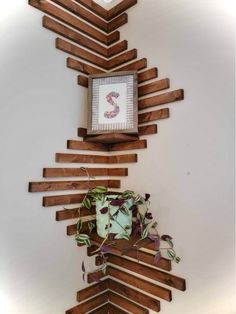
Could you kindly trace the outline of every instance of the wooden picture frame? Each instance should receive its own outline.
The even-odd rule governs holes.
[[[94,135],[108,133],[113,133],[138,134],[138,106],[137,102],[138,100],[137,71],[126,71],[124,72],[116,72],[89,76],[89,99],[88,122],[88,135]]]

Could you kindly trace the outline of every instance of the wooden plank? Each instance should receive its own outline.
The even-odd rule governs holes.
[[[89,300],[74,307],[66,311],[66,314],[83,314],[88,312],[102,305],[103,304],[108,302],[108,296],[109,298],[108,292],[104,292],[104,293],[97,296]]]
[[[172,299],[172,295],[170,290],[152,283],[143,279],[139,278],[135,276],[125,272],[117,269],[111,266],[107,266],[107,273],[108,275],[134,287],[138,287],[143,291],[151,294],[155,296],[163,299],[167,301],[171,301]]]
[[[92,206],[92,208],[90,210],[84,207],[79,207],[76,209],[66,209],[58,211],[56,211],[56,218],[55,216],[56,221],[61,221],[65,220],[78,218],[80,217],[84,217],[97,214],[96,213],[96,209],[95,206]]]
[[[76,70],[83,73],[87,75],[96,74],[100,74],[105,73],[105,71],[82,62],[83,61],[76,60],[70,57],[68,57],[67,60],[67,66],[68,68]]]
[[[75,235],[77,231],[77,224],[71,224],[73,225],[68,225],[66,230],[68,231],[66,232],[68,236]],[[96,220],[92,219],[89,221],[87,221],[83,222],[83,224],[82,228],[81,233],[85,233],[85,234],[89,232],[89,228],[88,226],[89,222],[96,224]]]
[[[83,137],[87,136],[87,130],[88,129],[84,128],[81,127],[77,129],[77,134],[79,137]]]
[[[106,69],[107,67],[107,61],[104,59],[90,52],[73,44],[60,38],[56,38],[56,48],[80,58],[81,59],[85,60],[91,63],[101,67],[101,68]]]
[[[136,141],[124,143],[111,144],[109,150],[110,151],[121,151],[125,150],[142,149],[147,148],[147,141],[145,140],[140,140]]]
[[[138,132],[139,136],[149,135],[156,134],[157,134],[158,130],[158,126],[156,124],[152,124],[152,125],[143,126],[139,126],[138,128]]]
[[[138,305],[131,301],[111,291],[108,292],[109,296],[109,301],[132,313],[139,314],[145,314],[149,313],[148,309],[145,308],[139,305]]]
[[[85,189],[94,188],[97,186],[104,186],[112,188],[120,188],[120,180],[92,180],[89,182],[88,180],[84,181],[79,181],[75,180],[77,181],[52,181],[30,182],[29,185],[29,192],[38,192],[55,191],[76,190],[80,190]]]
[[[75,1],[84,6],[92,12],[103,18],[103,19],[107,20],[107,10],[92,0],[75,0]]]
[[[87,176],[86,172],[83,170],[79,168],[44,168],[43,171],[43,177],[78,177],[76,176],[82,177]],[[88,173],[89,171],[90,176],[127,176],[128,174],[128,168],[88,168]]]
[[[107,279],[100,282],[90,286],[77,292],[77,301],[80,302],[81,302],[99,293],[103,292],[108,289],[108,281]]]
[[[154,111],[143,113],[138,115],[138,120],[139,124],[140,124],[153,121],[162,119],[169,118],[169,109],[167,108],[163,108],[165,109],[162,109]]]
[[[110,32],[108,25],[109,24],[99,17],[93,14],[89,11],[85,9],[81,6],[74,2],[70,0],[50,0],[53,2],[59,5],[72,13],[88,22],[99,29],[105,32]]]
[[[57,153],[56,156],[56,162],[69,163],[105,163],[109,164],[118,163],[124,163],[137,162],[137,154],[116,155],[112,156],[92,155],[79,154],[75,154]]]
[[[145,95],[160,91],[164,89],[166,89],[170,87],[170,82],[168,78],[160,80],[138,87],[138,96],[141,97]]]
[[[84,136],[84,141],[88,142],[97,143],[109,144],[111,145],[117,143],[121,143],[137,141],[139,138],[136,134],[132,134],[114,133],[104,133],[106,134],[93,135],[89,135],[85,137]]]
[[[126,50],[127,50],[128,46],[128,44],[127,40],[122,40],[124,41],[121,41],[114,45],[109,48],[107,48],[107,57],[110,58]]]
[[[158,70],[155,66],[155,68],[152,68],[144,71],[140,73],[138,73],[138,82],[139,84],[144,82],[158,77]]]
[[[137,0],[123,0],[115,6],[110,9],[107,14],[108,19],[110,20],[114,18],[120,14],[124,12],[128,9],[137,4]]]
[[[88,78],[82,75],[79,75],[77,78],[77,84],[86,88],[88,87]]]
[[[107,303],[91,312],[88,313],[90,314],[109,314],[110,305],[111,304]]]
[[[67,143],[67,147],[68,149],[81,150],[97,151],[101,151],[105,152],[109,151],[109,146],[104,144],[98,143],[92,143],[81,141],[72,140],[68,140]]]
[[[109,313],[116,314],[127,314],[129,313],[123,310],[124,309],[119,308],[114,305],[110,303],[108,304],[109,312]]]
[[[113,31],[114,31],[128,22],[128,17],[127,13],[124,13],[120,15],[107,24],[107,32],[110,33]]]
[[[178,89],[180,90],[177,90],[169,92],[159,95],[143,99],[138,101],[138,106],[139,110],[142,110],[151,107],[161,105],[172,102],[177,101],[184,99],[184,93],[183,89]]]
[[[160,301],[153,298],[129,287],[122,284],[111,279],[107,279],[107,285],[110,290],[128,298],[129,299],[138,303],[145,307],[146,307],[156,312],[160,312]]]
[[[111,59],[107,62],[107,69],[110,70],[115,68],[119,66],[132,60],[137,58],[137,49],[132,49],[132,50],[125,52],[120,55]]]
[[[34,7],[55,18],[72,27],[104,44],[111,44],[119,40],[119,32],[115,32],[108,36],[105,34],[84,22],[62,9],[46,1],[33,0],[29,0],[29,4]]]
[[[101,45],[88,37],[84,36],[83,35],[64,25],[47,16],[43,16],[43,27],[44,27],[68,39],[73,41],[78,44],[91,50],[105,57],[107,57],[107,48]]]
[[[147,67],[147,59],[145,58],[138,60],[127,65],[119,68],[115,70],[117,71],[115,72],[126,71],[138,71],[143,69]]]
[[[184,279],[173,275],[169,273],[166,273],[160,270],[152,268],[148,266],[129,260],[119,256],[109,254],[108,257],[108,262],[112,264],[116,265],[130,271],[134,272],[138,274],[141,274],[146,277],[160,282],[166,285],[170,286],[179,290],[184,291],[186,290],[186,284]]]

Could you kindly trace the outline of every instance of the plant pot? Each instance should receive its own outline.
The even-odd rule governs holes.
[[[96,215],[97,233],[101,238],[106,238],[108,234],[116,234],[115,239],[119,239],[127,237],[131,235],[132,229],[132,210],[129,210],[133,204],[133,200],[132,198],[125,200],[124,204],[122,205],[122,209],[118,206],[111,205],[110,202],[118,197],[118,195],[106,195],[104,199],[96,201]],[[110,220],[110,228],[108,226]],[[113,219],[110,217],[113,216]]]

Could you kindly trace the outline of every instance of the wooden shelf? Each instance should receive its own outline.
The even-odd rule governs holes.
[[[111,144],[118,143],[122,143],[136,141],[140,138],[139,137],[138,135],[131,135],[119,133],[111,133],[107,134],[93,135],[88,135],[84,137],[84,141],[86,142],[95,143]]]

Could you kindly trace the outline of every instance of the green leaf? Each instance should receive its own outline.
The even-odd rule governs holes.
[[[128,207],[122,206],[124,207],[120,208],[120,212],[123,213],[123,214],[128,216],[130,213],[128,209],[126,208]]]
[[[91,202],[89,198],[85,197],[82,203],[82,205],[88,209],[91,209]]]
[[[95,227],[95,224],[91,222],[88,223],[89,232],[90,234]]]
[[[174,246],[174,245],[172,241],[173,240],[167,240],[167,242],[170,246],[172,249]]]
[[[143,231],[142,235],[142,239],[146,238],[148,235],[148,228],[145,228]]]
[[[143,220],[143,216],[138,210],[137,217],[141,222]]]
[[[126,233],[121,233],[123,234],[119,234],[119,238],[126,239],[126,240],[130,240],[130,236]]]
[[[82,220],[80,218],[77,223],[77,232],[80,232],[82,228],[83,224]]]
[[[134,196],[134,192],[129,190],[127,190],[122,193],[122,198],[128,199],[126,198],[132,198]]]
[[[175,259],[174,259],[176,263],[179,263],[181,261],[180,257],[175,257]]]
[[[92,190],[94,194],[95,193],[107,193],[107,187],[102,186],[98,186]]]
[[[168,257],[170,257],[173,261],[175,259],[176,255],[176,254],[173,249],[168,249],[167,252]]]

